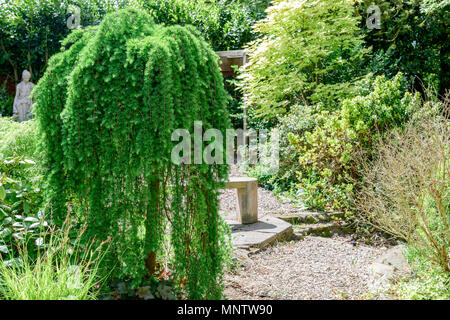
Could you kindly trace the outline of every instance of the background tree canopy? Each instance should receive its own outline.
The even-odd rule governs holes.
[[[286,1],[276,0],[268,10],[268,17],[260,22],[254,27],[263,36],[249,45],[250,61],[243,74],[241,86],[244,90],[244,102],[253,110],[255,115],[268,119],[287,113],[291,105],[299,103],[325,102],[329,104],[335,102],[348,94],[351,86],[351,82],[358,78],[358,67],[361,62],[361,57],[365,51],[362,47],[362,38],[358,33],[358,18],[353,14],[354,9],[348,1]]]
[[[362,1],[356,1],[358,12],[362,17],[361,26],[367,46],[371,46],[373,50],[373,56],[371,60],[369,70],[377,74],[385,73],[389,78],[401,71],[406,77],[409,83],[413,84],[415,89],[423,93],[422,87],[431,85],[438,89],[441,96],[450,88],[449,72],[450,68],[449,43],[450,1],[446,0],[413,0],[401,1],[366,0]],[[381,29],[368,29],[365,25],[366,10],[372,4],[380,6],[381,12]]]
[[[255,115],[267,120],[286,113],[293,104],[308,104],[321,102],[333,109],[337,102],[352,94],[352,83],[369,72],[378,75],[386,74],[390,79],[401,71],[411,86],[423,94],[423,87],[434,86],[442,96],[450,86],[448,73],[449,67],[449,48],[448,33],[450,1],[413,0],[405,1],[333,1],[329,0],[313,1],[291,1],[275,0],[267,11],[268,17],[255,24],[255,28],[262,36],[247,46],[250,52],[249,64],[242,76],[243,81],[244,101]],[[370,5],[378,5],[381,11],[381,29],[371,29],[366,26],[366,20],[370,14],[366,12]]]
[[[245,43],[254,39],[255,35],[250,27],[263,16],[264,10],[268,4],[268,0],[233,1],[219,0],[88,0],[42,0],[37,3],[33,0],[12,0],[0,3],[0,74],[12,76],[15,82],[19,81],[21,70],[26,69],[31,71],[35,80],[39,78],[45,70],[50,56],[59,51],[60,42],[71,32],[66,23],[71,14],[67,11],[70,5],[77,5],[80,9],[81,26],[89,26],[98,25],[106,13],[128,6],[132,6],[143,9],[149,13],[157,23],[163,23],[167,25],[194,25],[212,46],[214,50],[225,50],[241,48]]]

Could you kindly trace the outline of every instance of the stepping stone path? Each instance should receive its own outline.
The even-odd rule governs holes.
[[[227,220],[227,221],[231,228],[232,232],[232,243],[234,247],[242,249],[255,248],[262,248],[276,241],[290,240],[293,234],[293,230],[291,224],[275,217],[265,216],[255,223],[249,224],[241,224],[235,221]]]
[[[259,187],[257,191],[258,223],[242,224],[236,221],[236,208],[238,201],[236,190],[221,190],[221,199],[220,210],[232,229],[232,241],[235,248],[236,268],[225,275],[226,295],[228,299],[350,299],[373,298],[374,273],[372,265],[386,252],[387,248],[355,244],[347,234],[348,226],[341,220],[342,214],[325,214],[320,212],[306,211],[287,201],[280,201],[269,191]]]
[[[314,235],[326,237],[332,236],[334,234],[346,234],[349,230],[348,225],[343,220],[343,213],[328,213],[309,211],[300,211],[302,212],[287,214],[275,214],[274,216],[293,224],[293,230],[294,234],[298,239],[308,235]]]
[[[298,208],[294,208],[291,204],[280,202],[268,191],[258,187],[258,179],[235,175],[230,177],[221,198],[221,208],[227,222],[232,228],[232,243],[236,248],[263,247],[277,241],[299,239],[307,235],[331,236],[336,233],[343,233],[346,229],[346,224],[342,222],[343,214],[339,213],[328,214],[323,212],[305,211]],[[276,205],[267,210],[267,199]],[[233,188],[237,191],[234,195],[230,192]]]

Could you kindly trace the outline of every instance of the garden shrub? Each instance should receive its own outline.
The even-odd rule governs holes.
[[[35,256],[38,247],[45,244],[41,236],[41,232],[49,226],[48,222],[44,220],[39,211],[42,201],[41,189],[28,182],[17,180],[12,174],[22,168],[31,167],[35,165],[34,161],[21,157],[10,157],[0,161],[0,255],[9,259],[17,258],[19,250],[27,246],[29,255]],[[35,242],[40,239],[38,244]]]
[[[221,294],[221,276],[228,242],[225,233],[226,224],[222,221],[218,211],[218,191],[228,173],[228,165],[188,164],[175,165],[171,161],[171,151],[175,143],[170,141],[173,130],[182,127],[192,133],[194,120],[202,120],[204,129],[216,128],[224,134],[230,123],[226,107],[228,100],[218,62],[218,58],[194,28],[177,26],[165,27],[154,23],[149,15],[139,10],[126,9],[107,15],[99,27],[73,33],[65,42],[63,51],[51,58],[47,71],[35,88],[35,109],[43,140],[47,166],[46,179],[47,212],[56,221],[64,219],[68,201],[77,201],[81,216],[87,219],[86,237],[102,241],[112,238],[110,250],[104,260],[104,268],[113,268],[115,277],[132,279],[137,284],[146,276],[153,276],[159,255],[164,254],[162,249],[168,221],[170,226],[169,235],[174,254],[172,263],[177,283],[190,298],[219,298]]]
[[[404,131],[394,131],[387,137],[376,144],[377,156],[373,162],[363,163],[363,183],[356,201],[362,220],[372,224],[381,230],[405,241],[421,255],[448,273],[450,272],[449,254],[450,236],[449,220],[450,216],[450,180],[449,145],[450,141],[448,120],[435,113],[427,111],[419,113],[411,119]]]
[[[53,231],[47,244],[42,246],[36,258],[32,258],[27,249],[22,249],[15,260],[3,261],[0,257],[0,299],[13,300],[92,300],[98,296],[100,283],[104,279],[98,274],[99,265],[103,255],[90,245],[84,246],[80,244],[80,237],[74,240],[69,234],[70,227],[63,230]]]
[[[356,184],[361,177],[359,173],[359,166],[356,160],[362,152],[366,158],[370,159],[374,152],[374,142],[384,135],[391,129],[401,126],[408,120],[413,110],[419,101],[418,97],[406,92],[405,79],[400,73],[390,80],[383,76],[379,76],[374,79],[369,76],[355,84],[361,95],[356,97],[344,100],[336,111],[327,110],[320,104],[305,106],[297,106],[287,115],[281,118],[278,127],[280,131],[280,169],[276,175],[262,179],[281,190],[291,191],[295,197],[300,198],[306,207],[313,209],[332,211],[345,211],[351,208]],[[259,172],[257,168],[251,172]]]
[[[450,274],[444,272],[438,267],[412,247],[408,246],[406,257],[409,263],[412,267],[414,271],[413,275],[400,278],[395,284],[392,291],[400,298],[406,300],[450,300]]]
[[[36,163],[34,166],[17,167],[11,172],[11,176],[18,179],[36,186],[39,184],[42,177],[41,172],[41,166],[43,158],[43,155],[39,148],[39,135],[36,121],[32,120],[20,123],[7,118],[0,117],[0,162],[12,157],[22,157],[31,160]]]
[[[300,165],[298,161],[300,154],[298,150],[290,141],[289,136],[293,135],[302,136],[306,131],[311,130],[316,126],[316,119],[315,115],[320,109],[320,105],[311,105],[307,106],[301,105],[296,105],[291,107],[291,109],[289,113],[280,118],[277,128],[279,131],[279,171],[275,174],[272,172],[261,163],[248,167],[248,173],[252,176],[257,177],[259,181],[267,188],[277,191],[293,191],[296,187],[296,174],[300,169]],[[271,145],[270,136],[266,144]]]
[[[316,125],[313,130],[305,132],[303,136],[291,134],[289,136],[291,143],[296,146],[300,154],[298,159],[300,166],[298,173],[299,186],[304,192],[303,196],[307,206],[325,210],[341,210],[350,208],[355,184],[360,178],[358,165],[355,161],[355,157],[361,152],[365,152],[365,157],[371,158],[373,150],[373,143],[385,134],[390,129],[398,127],[407,121],[414,107],[418,102],[418,97],[406,92],[405,81],[403,75],[399,74],[390,81],[383,76],[379,76],[374,81],[372,91],[367,95],[344,100],[341,109],[333,113],[322,111],[316,115]]]
[[[38,147],[39,136],[35,119],[19,123],[6,118],[0,118],[0,249],[0,254],[6,259],[11,259],[17,257],[19,248],[27,245],[29,254],[34,256],[38,250],[35,242],[40,236],[40,232],[47,227],[48,223],[39,217],[39,210],[42,204],[42,194],[41,189],[42,177],[42,162],[43,156]]]

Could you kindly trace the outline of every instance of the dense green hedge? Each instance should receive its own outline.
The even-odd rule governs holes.
[[[216,51],[238,49],[242,48],[246,43],[255,39],[255,34],[251,27],[259,20],[264,17],[264,11],[270,1],[266,0],[208,0],[210,1],[198,0],[135,0],[135,5],[139,6],[151,14],[157,23],[163,23],[167,25],[184,25],[189,24],[195,26]]]
[[[193,25],[210,44],[214,50],[228,50],[242,48],[245,43],[255,39],[256,35],[252,29],[252,25],[264,16],[264,9],[268,6],[269,0],[230,1],[226,0],[94,0],[41,0],[37,5],[35,0],[12,0],[0,5],[0,114],[10,116],[12,112],[12,101],[10,97],[13,93],[14,84],[19,83],[22,70],[26,69],[32,71],[32,80],[36,83],[43,74],[48,64],[49,58],[60,50],[60,41],[70,33],[66,23],[71,14],[67,12],[70,5],[77,5],[80,9],[81,26],[89,26],[98,25],[104,15],[126,6],[130,6],[143,9],[151,15],[157,23],[162,23],[166,25]],[[11,90],[9,97],[4,94],[5,84]]]
[[[393,77],[398,72],[402,72],[405,76],[407,81],[423,94],[423,84],[425,87],[432,86],[439,90],[440,96],[444,95],[445,89],[450,89],[450,75],[448,71],[450,67],[450,45],[448,28],[450,23],[450,2],[446,0],[364,0],[357,3],[358,12],[363,18],[360,26],[367,46],[372,47],[373,55],[368,64],[368,70],[376,74],[385,74],[389,77]],[[370,5],[378,5],[381,11],[381,29],[367,29],[365,18],[369,15],[365,12]]]
[[[268,4],[268,0],[233,1],[217,0],[213,1],[199,0],[108,0],[41,0],[37,5],[35,0],[15,0],[0,4],[0,31],[1,37],[0,74],[7,74],[13,77],[15,82],[19,80],[22,69],[29,69],[33,74],[34,79],[38,79],[44,72],[49,58],[55,53],[59,51],[60,41],[66,37],[70,31],[67,26],[67,20],[71,14],[67,12],[70,5],[77,5],[80,9],[81,26],[90,26],[99,24],[105,14],[126,6],[132,6],[144,9],[159,23],[170,25],[178,24],[183,25],[190,24],[195,26],[215,50],[224,50],[240,48],[247,42],[256,38],[250,27],[263,16],[263,11]]]

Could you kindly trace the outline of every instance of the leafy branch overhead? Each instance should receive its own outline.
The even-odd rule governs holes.
[[[358,67],[367,51],[361,48],[363,43],[362,36],[358,34],[358,25],[359,19],[353,13],[354,7],[346,0],[332,1],[283,1],[277,0],[267,11],[267,17],[256,24],[255,31],[263,36],[249,45],[249,62],[242,75],[242,87],[244,91],[244,101],[249,107],[254,109],[255,115],[267,118],[271,118],[287,113],[293,104],[336,101],[349,94],[355,77],[349,77],[346,69]]]

